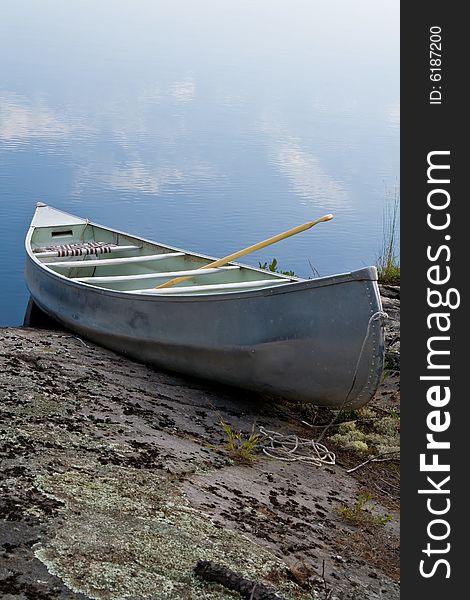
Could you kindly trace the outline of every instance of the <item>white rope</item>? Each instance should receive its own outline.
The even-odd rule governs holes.
[[[272,458],[283,461],[290,462],[303,462],[319,466],[324,464],[335,465],[335,454],[327,449],[326,446],[311,439],[300,438],[296,435],[286,435],[266,429],[261,425],[259,428],[261,434],[267,438],[270,442],[262,446],[263,453]]]

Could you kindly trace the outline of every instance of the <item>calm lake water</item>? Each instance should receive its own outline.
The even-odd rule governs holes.
[[[25,234],[37,200],[101,223],[173,245],[215,256],[224,255],[332,211],[336,219],[244,259],[254,265],[277,257],[281,269],[293,270],[300,276],[314,276],[310,264],[323,276],[374,264],[382,244],[384,208],[391,202],[399,186],[399,3],[382,0],[222,0],[99,0],[18,0],[0,5],[0,270],[1,274],[0,325],[21,324],[28,297],[23,278]]]

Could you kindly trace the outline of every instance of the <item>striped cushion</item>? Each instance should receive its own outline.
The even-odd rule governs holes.
[[[57,245],[51,245],[46,247],[36,248],[32,252],[39,253],[51,251],[57,252],[58,257],[87,255],[92,254],[98,255],[99,254],[110,253],[118,245],[114,244],[108,244],[104,242],[86,242],[82,243],[65,244]]]

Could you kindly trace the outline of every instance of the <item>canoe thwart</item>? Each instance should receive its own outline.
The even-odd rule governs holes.
[[[239,269],[241,267],[235,266],[230,266],[228,267],[205,269],[190,269],[178,271],[164,272],[166,271],[131,275],[111,276],[101,276],[81,277],[73,278],[74,281],[77,281],[89,283],[107,283],[124,281],[130,281],[144,279],[153,279],[173,277],[182,275],[192,277],[211,274],[223,271]]]
[[[120,258],[98,259],[94,260],[84,259],[76,261],[71,260],[69,261],[57,261],[43,262],[42,264],[52,267],[85,267],[106,266],[110,266],[122,264],[139,263],[151,261],[157,261],[169,258],[184,256],[185,252],[172,252],[170,253],[155,254]]]
[[[197,286],[186,286],[166,288],[153,288],[137,290],[133,290],[133,293],[147,293],[156,295],[165,294],[190,294],[207,291],[212,292],[219,291],[217,292],[232,291],[262,287],[290,283],[290,281],[286,279],[264,279],[245,282],[241,282],[221,284],[217,284]]]

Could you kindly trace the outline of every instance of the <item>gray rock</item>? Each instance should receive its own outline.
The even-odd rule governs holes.
[[[322,468],[267,459],[255,448],[258,459],[252,466],[239,464],[226,455],[227,437],[222,428],[221,420],[247,435],[259,425],[289,435],[307,436],[312,431],[286,414],[283,401],[154,370],[60,331],[22,328],[0,330],[0,404],[3,489],[0,502],[1,528],[0,596],[13,600],[29,597],[60,599],[221,599],[234,597],[220,587],[209,586],[195,577],[192,570],[198,559],[213,560],[249,579],[263,581],[286,598],[306,599],[321,598],[323,583],[316,591],[293,578],[290,570],[304,564],[307,573],[316,573],[339,598],[373,600],[384,586],[390,600],[399,598],[399,584],[378,569],[378,579],[370,579],[371,565],[348,545],[350,529],[337,513],[338,502],[353,503],[358,493],[358,481],[338,465]],[[339,563],[335,559],[339,549],[349,560]]]

